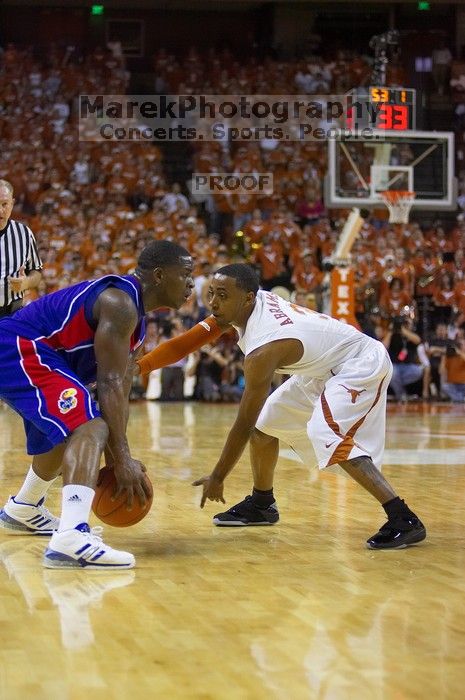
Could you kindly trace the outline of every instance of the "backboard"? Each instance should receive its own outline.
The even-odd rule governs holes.
[[[452,210],[456,208],[456,184],[454,176],[454,133],[441,132],[374,130],[370,132],[342,130],[328,141],[328,173],[325,183],[325,203],[327,207],[384,207],[380,193],[385,190],[409,190],[417,193],[412,207],[427,210]]]

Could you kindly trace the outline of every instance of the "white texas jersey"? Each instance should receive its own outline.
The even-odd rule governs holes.
[[[380,342],[367,336],[351,326],[330,317],[290,303],[270,292],[259,290],[256,297],[255,307],[247,322],[244,333],[236,327],[239,335],[238,344],[245,356],[261,346],[280,339],[296,339],[302,342],[304,352],[302,358],[296,363],[290,366],[280,368],[276,371],[283,374],[296,374],[325,379],[329,374],[337,374],[340,365],[347,360],[380,348]]]

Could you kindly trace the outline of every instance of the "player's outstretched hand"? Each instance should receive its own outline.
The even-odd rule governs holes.
[[[203,492],[201,500],[200,507],[203,508],[207,499],[214,501],[218,501],[225,503],[223,495],[223,489],[224,487],[223,482],[218,481],[213,475],[207,475],[193,482],[192,486],[203,486]]]

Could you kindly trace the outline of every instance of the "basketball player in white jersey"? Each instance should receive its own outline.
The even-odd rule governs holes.
[[[392,365],[383,345],[352,327],[329,317],[289,303],[269,292],[261,291],[254,271],[247,264],[232,264],[219,269],[212,279],[208,294],[212,313],[221,327],[233,326],[239,335],[238,343],[245,356],[244,368],[245,388],[236,419],[230,431],[220,457],[211,474],[193,483],[203,486],[202,508],[207,499],[224,502],[222,484],[237,462],[249,440],[254,484],[252,495],[225,512],[216,515],[213,522],[219,526],[271,525],[280,519],[273,493],[273,477],[281,440],[290,445],[308,462],[309,439],[313,445],[320,469],[337,464],[382,504],[388,519],[378,532],[367,540],[367,545],[374,549],[400,548],[422,541],[427,536],[423,524],[399,497],[379,471],[384,449],[387,388],[392,374]],[[270,395],[271,383],[275,372],[292,376]]]

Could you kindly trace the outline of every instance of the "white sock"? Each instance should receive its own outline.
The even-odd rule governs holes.
[[[62,492],[62,508],[58,532],[71,529],[82,523],[88,523],[90,512],[95,491],[87,486],[70,484],[63,487]]]
[[[18,503],[23,503],[36,505],[45,495],[56,479],[56,478],[49,481],[45,481],[34,472],[32,465],[31,465],[24,482],[17,494],[14,496],[14,500]]]

